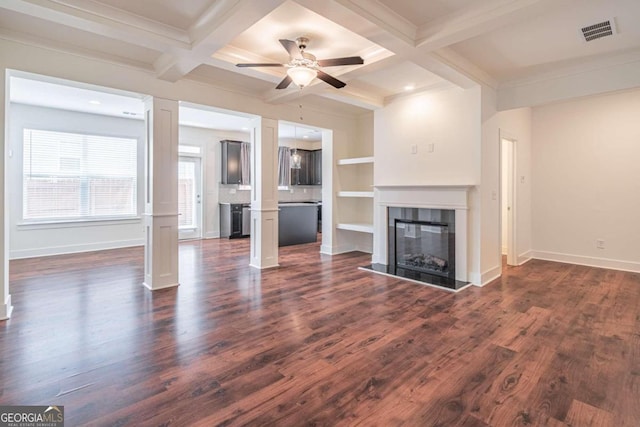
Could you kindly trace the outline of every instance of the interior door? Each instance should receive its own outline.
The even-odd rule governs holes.
[[[178,185],[179,239],[198,239],[202,237],[202,214],[201,191],[202,184],[201,171],[201,159],[197,157],[181,157],[179,158]]]

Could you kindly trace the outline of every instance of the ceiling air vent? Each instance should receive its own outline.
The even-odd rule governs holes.
[[[589,42],[601,38],[605,37],[610,36],[617,33],[615,25],[615,21],[612,19],[608,19],[608,20],[598,23],[587,26],[581,28],[581,35],[584,41]]]

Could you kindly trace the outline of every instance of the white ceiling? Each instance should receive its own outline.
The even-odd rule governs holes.
[[[640,0],[213,0],[12,0],[0,2],[0,37],[124,64],[153,72],[160,79],[174,82],[183,79],[193,79],[257,96],[269,103],[291,103],[303,96],[306,102],[323,100],[318,105],[352,114],[378,108],[399,96],[407,94],[406,86],[411,85],[418,91],[454,84],[464,88],[483,83],[499,89],[503,86],[575,71],[583,66],[597,68],[640,58]],[[307,50],[320,58],[362,55],[365,65],[325,68],[329,72],[347,83],[346,87],[338,90],[318,80],[301,92],[294,87],[278,91],[273,88],[286,72],[283,68],[236,68],[236,62],[286,62],[289,58],[277,39],[293,39],[303,35],[311,38]],[[619,30],[618,35],[586,43],[578,37],[580,27],[614,18]]]

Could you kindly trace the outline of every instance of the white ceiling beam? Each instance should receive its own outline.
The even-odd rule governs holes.
[[[438,62],[456,70],[462,75],[466,75],[470,83],[477,82],[494,88],[498,88],[498,81],[473,63],[449,47],[445,47],[434,52],[431,52],[431,56],[437,58]]]
[[[355,13],[373,23],[378,27],[392,34],[409,45],[413,45],[416,37],[417,27],[412,23],[383,4],[376,0],[333,0]]]
[[[476,7],[468,8],[427,23],[418,28],[416,34],[415,45],[426,52],[442,48],[485,33],[507,25],[515,23],[540,12],[555,0],[485,0]]]
[[[210,56],[224,46],[228,44],[235,38],[258,21],[285,2],[285,0],[261,0],[257,2],[249,0],[221,0],[214,2],[211,6],[188,31],[191,42],[191,49],[187,52],[168,53],[156,69],[158,77],[162,79],[174,82],[178,80],[204,62],[202,58]]]
[[[186,33],[165,26],[135,18],[127,18],[131,15],[122,13],[107,15],[107,10],[101,7],[91,8],[95,3],[82,2],[82,8],[74,2],[70,1],[66,4],[62,2],[57,2],[42,0],[3,0],[0,4],[0,8],[30,16],[36,18],[125,42],[162,52],[174,49],[186,49],[190,47]]]
[[[386,8],[382,8],[378,0],[335,0],[320,2],[312,0],[296,0],[302,5],[347,28],[365,38],[392,52],[402,60],[410,61],[420,66],[442,78],[463,88],[467,88],[477,83],[466,73],[462,73],[458,68],[446,63],[440,62],[439,58],[422,49],[416,48],[414,39],[408,40],[404,37],[397,35],[407,33],[406,28],[391,28],[393,23],[401,27],[404,22],[390,18],[396,13]],[[390,20],[383,25],[378,22],[383,19],[383,11]]]
[[[384,107],[384,99],[378,96],[374,96],[371,92],[364,92],[354,88],[353,86],[348,86],[338,91],[332,91],[321,94],[323,97],[335,100],[347,104],[370,110],[380,109],[380,108]]]
[[[20,43],[27,43],[30,45],[75,55],[79,54],[85,57],[97,59],[114,64],[123,65],[143,70],[149,72],[153,72],[152,67],[147,63],[142,61],[138,61],[123,57],[77,46],[71,46],[66,43],[61,43],[50,38],[45,38],[3,28],[0,31],[0,39],[9,40]]]

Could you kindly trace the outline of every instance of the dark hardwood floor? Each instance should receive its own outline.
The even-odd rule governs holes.
[[[359,270],[355,267],[371,262],[368,254],[354,253],[331,257],[318,255],[318,244],[281,248],[281,268],[259,271],[248,267],[248,240],[208,240],[180,244],[181,287],[151,293],[142,287],[142,248],[133,248],[11,262],[11,291],[15,307],[12,319],[0,323],[0,404],[65,405],[66,425],[170,426],[261,425],[290,426],[316,425],[409,426],[640,426],[640,274],[539,261],[504,269],[504,276],[483,288],[474,287],[455,294]]]

